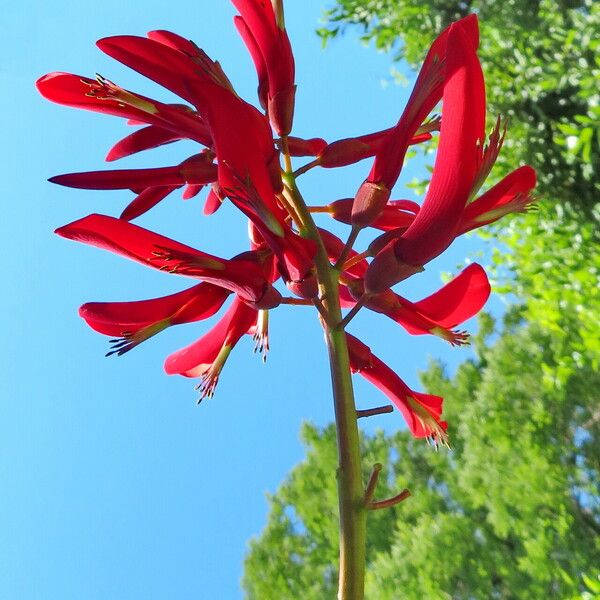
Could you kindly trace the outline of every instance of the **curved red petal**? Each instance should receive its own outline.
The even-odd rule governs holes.
[[[415,303],[418,310],[442,327],[447,328],[453,328],[474,316],[482,309],[489,297],[491,290],[488,278],[483,268],[474,262],[466,268],[457,276],[435,293],[420,301]]]
[[[129,302],[93,302],[82,305],[79,310],[80,315],[92,329],[106,335],[115,336],[120,336],[127,332],[134,333],[143,328],[160,321],[169,320],[171,325],[192,322],[208,318],[217,312],[231,292],[223,288],[207,283],[200,283],[184,291],[162,297],[145,300]]]
[[[128,169],[109,171],[96,171],[64,174],[51,177],[49,181],[63,186],[84,189],[106,190],[129,189],[142,189],[158,186],[178,186],[188,183],[206,184],[215,181],[217,176],[217,167],[205,160],[196,160],[191,163],[186,162],[179,166],[141,169]]]
[[[432,436],[436,437],[442,436],[446,428],[446,423],[440,421],[443,400],[441,397],[412,391],[395,372],[371,352],[367,346],[352,336],[347,334],[352,372],[357,372],[385,394],[401,412],[413,436],[420,438]]]
[[[36,81],[36,86],[41,95],[52,102],[71,107],[103,113],[147,123],[149,118],[151,122],[153,117],[146,112],[131,106],[125,105],[111,98],[102,99],[89,94],[90,89],[97,85],[97,81],[89,78],[73,74],[61,72],[54,72],[43,76]],[[145,100],[150,100],[140,96]]]
[[[152,208],[169,195],[173,191],[178,188],[175,186],[164,186],[162,187],[149,187],[144,190],[131,202],[127,206],[120,215],[120,219],[128,221],[132,220],[140,216]]]
[[[105,160],[111,162],[134,154],[142,151],[151,149],[180,140],[182,136],[166,129],[151,125],[152,126],[145,127],[130,134],[115,144],[109,151]]]
[[[466,207],[463,214],[459,230],[461,234],[478,227],[494,222],[506,214],[523,210],[531,200],[530,195],[536,184],[536,172],[532,167],[525,165],[510,173],[485,193]]]
[[[97,46],[106,54],[168,89],[199,108],[202,103],[201,95],[198,94],[198,88],[211,81],[196,65],[192,59],[181,52],[158,41],[138,36],[123,35],[104,38],[97,42]]]
[[[241,16],[235,16],[233,20],[236,28],[250,54],[256,70],[258,79],[258,95],[261,105],[265,110],[268,106],[268,91],[269,85],[267,67],[262,53],[251,31],[244,20]]]
[[[190,345],[172,354],[166,359],[164,367],[167,374],[179,374],[189,377],[197,377],[213,363],[221,349],[226,345],[232,347],[238,342],[241,337],[255,325],[258,313],[255,309],[248,306],[236,298],[226,313],[212,329],[199,339]]]
[[[184,189],[182,196],[183,199],[186,200],[193,198],[199,194],[205,186],[202,184],[188,184]]]
[[[221,271],[225,269],[227,261],[200,251],[171,239],[123,220],[99,214],[93,214],[57,229],[56,233],[62,237],[94,246],[113,252],[151,267],[158,269],[170,269],[173,265],[173,260],[168,253],[184,255],[198,261],[198,269],[209,271]]]
[[[484,138],[485,114],[485,89],[482,70],[474,48],[477,29],[471,26],[477,22],[471,18],[466,24],[464,20],[450,26],[448,33],[440,140],[430,185],[422,207],[412,224],[396,243],[395,248],[397,259],[411,265],[423,265],[446,249],[454,238],[477,171],[480,146]]]

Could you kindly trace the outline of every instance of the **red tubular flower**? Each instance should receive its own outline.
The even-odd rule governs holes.
[[[346,166],[375,155],[379,152],[389,136],[394,134],[395,128],[389,128],[377,132],[356,137],[341,139],[326,145],[318,154],[318,165],[325,168],[334,168]],[[428,141],[432,137],[430,132],[439,130],[440,122],[438,117],[420,126],[413,137],[409,141],[408,146]]]
[[[201,392],[200,401],[205,397],[212,397],[222,369],[231,351],[243,335],[254,329],[257,321],[258,311],[248,306],[236,298],[227,312],[211,330],[194,343],[174,353],[167,358],[164,366],[167,374],[178,374],[188,377],[200,377],[201,381],[197,388]]]
[[[183,105],[171,105],[162,103],[119,87],[99,75],[96,80],[67,73],[56,72],[41,77],[36,83],[39,92],[47,99],[62,105],[98,112],[129,119],[137,123],[146,123],[180,136],[189,138],[207,146],[211,145],[211,138],[206,124],[198,114]]]
[[[534,169],[526,165],[512,172],[476,200],[467,205],[463,213],[459,226],[458,233],[461,234],[490,223],[494,222],[509,213],[526,211],[533,201],[532,192],[536,184],[536,173]]]
[[[468,266],[457,276],[435,293],[418,302],[413,303],[389,290],[373,296],[367,300],[366,306],[372,310],[382,313],[401,325],[412,335],[432,334],[442,338],[454,345],[462,345],[468,342],[468,334],[463,331],[454,331],[454,328],[474,316],[482,309],[490,295],[491,290],[486,273],[480,265],[475,263]],[[357,295],[354,291],[355,298],[361,294],[361,289]]]
[[[405,229],[413,222],[420,209],[418,204],[409,200],[389,200],[369,226],[385,231]],[[329,215],[336,220],[348,224],[352,224],[352,210],[354,199],[348,198],[332,202],[327,207]]]
[[[464,32],[463,51],[473,55],[478,45],[478,30],[476,15],[469,16],[453,24],[441,33],[433,43],[426,57],[406,107],[398,123],[386,137],[379,147],[371,172],[357,193],[353,210],[353,224],[362,227],[369,225],[388,200],[391,189],[398,179],[410,141],[423,121],[441,99],[443,90],[457,68],[456,45],[456,30]],[[441,128],[448,127],[443,124],[449,112],[447,109],[443,116]]]
[[[291,46],[285,29],[282,2],[278,0],[274,2],[259,0],[231,0],[241,15],[233,20],[252,57],[259,79],[259,99],[268,112],[271,123],[278,135],[287,135],[291,131],[293,118],[295,89],[294,79],[295,75],[295,66]]]
[[[105,249],[157,269],[200,279],[232,291],[239,295],[243,300],[254,305],[258,308],[271,308],[279,304],[280,295],[266,279],[259,266],[245,256],[238,260],[226,260],[200,251],[122,220],[102,215],[94,214],[57,229],[56,233],[63,237]]]
[[[187,183],[204,184],[215,181],[217,177],[217,167],[203,154],[198,154],[185,160],[179,166],[142,169],[131,169],[108,171],[97,171],[65,174],[52,177],[48,181],[64,186],[82,189],[111,190],[124,189],[143,189],[156,186],[179,186]]]
[[[223,86],[232,90],[231,84],[223,72],[219,64],[211,60],[205,53],[192,43],[177,35],[166,31],[148,32],[148,38],[136,36],[114,36],[101,39],[97,42],[97,46],[108,55],[171,91],[192,104],[203,114],[207,85]]]
[[[79,314],[91,328],[103,334],[113,336],[111,351],[107,355],[121,355],[170,326],[206,319],[215,314],[221,307],[231,292],[224,288],[208,283],[200,283],[184,291],[155,299],[127,302],[102,302],[86,303],[80,307]]]
[[[441,443],[448,446],[447,423],[441,419],[443,399],[438,396],[415,392],[409,388],[395,372],[371,352],[370,348],[351,335],[347,334],[351,368],[354,373],[358,373],[383,392],[401,412],[413,436],[419,438],[430,438],[435,445]]]
[[[383,291],[395,283],[421,270],[424,264],[437,256],[447,248],[456,236],[463,211],[477,178],[481,160],[485,121],[485,88],[480,64],[475,51],[477,35],[476,18],[473,16],[451,25],[448,31],[440,140],[430,184],[423,205],[412,224],[397,240],[388,244],[373,261],[366,278],[367,290],[371,292]]]

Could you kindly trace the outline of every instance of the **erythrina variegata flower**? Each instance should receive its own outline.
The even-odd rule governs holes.
[[[212,319],[228,301],[228,308],[200,338],[166,358],[165,372],[198,379],[199,398],[212,397],[229,355],[247,333],[265,358],[268,347],[269,311],[283,304],[315,307],[328,345],[338,436],[341,545],[340,598],[362,598],[364,542],[364,508],[387,506],[407,496],[403,493],[387,501],[373,502],[377,471],[365,490],[362,483],[356,418],[385,411],[389,408],[356,411],[350,373],[358,373],[386,395],[403,416],[413,436],[448,446],[448,425],[442,418],[442,397],[413,390],[363,342],[346,330],[361,308],[382,315],[412,335],[434,335],[456,347],[468,343],[468,332],[457,328],[483,309],[491,290],[483,267],[471,263],[441,288],[419,301],[409,300],[411,290],[391,288],[423,270],[426,265],[446,250],[457,236],[529,208],[534,203],[535,171],[525,164],[490,186],[485,184],[506,136],[506,123],[498,117],[486,141],[485,84],[477,53],[479,38],[477,17],[473,14],[448,26],[432,43],[403,112],[386,129],[327,142],[325,138],[292,136],[295,104],[295,63],[285,24],[282,0],[231,0],[238,12],[233,21],[251,56],[259,80],[256,102],[241,98],[219,64],[188,39],[166,30],[150,31],[147,36],[121,35],[101,39],[99,49],[177,96],[177,102],[160,101],[129,90],[100,75],[91,78],[59,72],[41,76],[36,85],[43,96],[56,103],[119,117],[135,128],[107,150],[106,161],[125,161],[133,155],[184,140],[196,145],[190,156],[161,165],[70,173],[51,177],[51,182],[78,189],[129,190],[134,195],[117,217],[92,213],[56,230],[60,236],[104,249],[152,268],[195,280],[190,287],[156,298],[132,301],[85,303],[79,313],[91,328],[111,338],[108,355],[121,356],[171,326]],[[178,189],[187,201],[206,189],[203,212],[209,217],[228,201],[248,223],[247,251],[226,259],[131,223]],[[354,198],[323,198],[320,205],[307,206],[298,188],[298,177],[312,169],[336,169],[368,159],[372,161]],[[421,203],[393,194],[410,146],[426,142],[440,133],[430,184]],[[319,212],[351,227],[346,241],[314,222]],[[361,230],[377,231],[364,251],[353,248]],[[310,157],[294,169],[293,157]]]

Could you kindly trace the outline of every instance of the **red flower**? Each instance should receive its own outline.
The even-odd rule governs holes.
[[[208,283],[203,282],[181,292],[153,299],[129,302],[102,302],[86,303],[80,307],[79,314],[91,328],[103,334],[113,336],[111,351],[107,355],[121,355],[163,330],[173,325],[188,323],[208,318],[217,312],[230,294],[230,290]]]
[[[187,159],[179,165],[172,167],[83,172],[58,175],[48,179],[53,183],[75,188],[101,190],[135,189],[159,186],[180,186],[187,183],[204,184],[217,180],[217,168],[205,154],[198,154]]]
[[[242,16],[234,17],[234,22],[253,59],[259,79],[259,98],[263,107],[267,110],[272,124],[278,135],[287,135],[291,131],[294,107],[294,99],[296,87],[294,83],[295,69],[291,46],[285,28],[282,1],[278,0],[274,2],[261,0],[231,0]]]
[[[47,99],[62,105],[123,117],[139,123],[146,123],[163,130],[162,136],[176,135],[194,140],[204,145],[211,145],[210,133],[204,120],[194,111],[183,105],[169,105],[126,90],[99,76],[95,80],[67,73],[55,72],[41,77],[36,83],[39,92]]]
[[[153,31],[148,33],[148,38],[136,36],[114,36],[101,39],[97,43],[98,47],[108,55],[173,92],[192,104],[202,115],[205,106],[206,94],[210,92],[213,85],[233,90],[231,84],[218,63],[213,61],[193,43],[173,33],[165,31]]]
[[[369,298],[366,305],[370,309],[384,314],[400,324],[412,335],[432,334],[448,341],[453,345],[462,345],[468,342],[468,334],[462,331],[454,331],[454,328],[475,315],[482,309],[490,295],[491,290],[487,276],[482,267],[475,263],[466,268],[457,276],[435,293],[417,302],[413,303],[389,290]]]
[[[483,164],[482,160],[485,118],[485,90],[482,72],[474,47],[477,36],[476,18],[472,17],[451,25],[448,31],[440,140],[430,184],[422,207],[412,224],[399,238],[384,248],[372,263],[366,278],[367,290],[371,292],[383,291],[395,283],[421,270],[424,264],[437,256],[447,248],[456,236],[464,208],[478,179],[478,173]]]
[[[372,227],[386,231],[396,230],[401,229],[405,230],[414,220],[420,209],[418,204],[409,200],[391,200],[386,203],[370,225]],[[331,217],[338,221],[348,224],[352,224],[352,211],[354,199],[348,198],[335,201],[329,204],[326,208]]]
[[[258,311],[248,306],[236,298],[227,312],[211,330],[195,342],[169,356],[165,362],[165,371],[169,374],[179,374],[188,377],[200,377],[201,381],[197,388],[201,392],[200,401],[205,397],[212,397],[222,369],[231,351],[243,335],[253,330],[256,326],[258,315]]]
[[[352,219],[353,224],[362,227],[369,225],[389,199],[391,189],[398,179],[410,141],[427,116],[440,100],[449,80],[456,79],[454,72],[457,68],[462,51],[473,55],[478,43],[477,16],[470,15],[453,24],[441,33],[433,43],[426,57],[406,107],[398,123],[385,138],[378,149],[370,174],[357,193],[353,209]],[[464,31],[464,48],[457,50],[456,31]],[[446,122],[450,113],[447,108],[443,115],[441,129],[448,129]]]
[[[361,375],[384,393],[401,412],[413,436],[420,438],[430,438],[436,446],[440,443],[448,446],[448,438],[446,433],[447,423],[441,419],[443,399],[438,396],[416,392],[410,389],[396,373],[371,352],[370,348],[351,335],[347,334],[350,358],[350,363],[352,371]]]
[[[318,165],[325,168],[333,168],[346,166],[375,155],[379,155],[382,148],[390,136],[394,135],[396,128],[390,128],[362,136],[338,140],[326,145],[318,154]],[[414,136],[409,140],[408,145],[418,144],[431,139],[431,131],[439,130],[440,120],[436,118],[417,128]]]
[[[476,200],[467,205],[460,221],[458,234],[461,234],[490,223],[494,222],[509,213],[526,211],[531,205],[533,201],[532,191],[536,184],[536,171],[529,166],[524,166],[512,172]]]
[[[102,215],[94,214],[57,229],[56,233],[60,236],[102,248],[157,269],[200,279],[232,291],[239,295],[241,299],[259,308],[271,308],[279,304],[280,295],[267,280],[256,261],[249,260],[257,255],[247,252],[238,259],[226,260],[200,251],[125,221]]]

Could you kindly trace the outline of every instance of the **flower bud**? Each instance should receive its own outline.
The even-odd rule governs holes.
[[[365,181],[358,190],[352,206],[352,226],[364,227],[369,226],[378,216],[388,202],[390,195],[390,189],[383,184],[379,184],[367,181]]]

